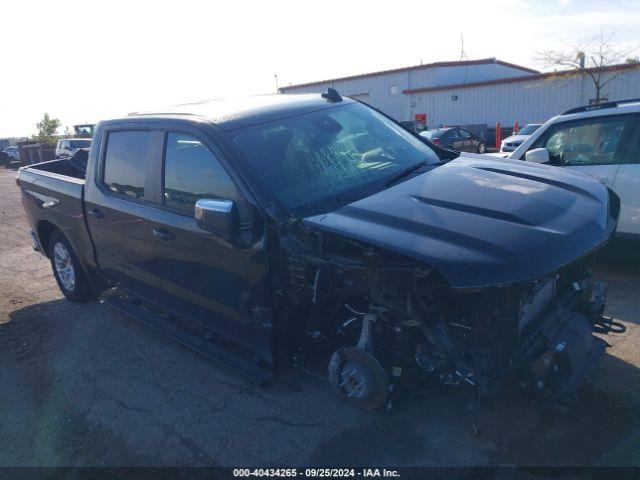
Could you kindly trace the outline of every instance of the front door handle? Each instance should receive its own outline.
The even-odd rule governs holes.
[[[153,237],[166,242],[171,242],[175,240],[175,235],[166,229],[164,228],[154,228],[153,231]]]
[[[89,210],[88,214],[97,219],[100,219],[104,217],[105,216],[103,212],[102,214],[102,211],[96,208]]]

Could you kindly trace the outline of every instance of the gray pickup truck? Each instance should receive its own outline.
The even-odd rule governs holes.
[[[465,385],[483,395],[506,374],[516,374],[533,393],[560,400],[572,395],[604,351],[605,343],[591,333],[621,329],[603,314],[606,288],[590,278],[590,265],[596,252],[613,234],[619,210],[618,197],[595,180],[573,172],[524,162],[465,156],[434,146],[374,109],[331,91],[321,95],[277,95],[200,103],[149,113],[138,113],[98,124],[90,151],[79,151],[74,157],[21,168],[18,178],[35,248],[49,258],[62,293],[72,302],[100,299],[171,337],[261,383],[277,370],[294,364],[327,371],[330,383],[349,401],[367,410],[383,405],[390,394],[426,384]]]

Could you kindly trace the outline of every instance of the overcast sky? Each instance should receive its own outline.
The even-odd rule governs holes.
[[[279,86],[424,63],[460,59],[460,33],[464,34],[466,55],[471,59],[491,57],[539,69],[543,67],[536,60],[536,50],[561,47],[584,40],[603,30],[616,32],[617,42],[634,45],[640,43],[640,0],[615,1],[567,0],[512,0],[501,2],[489,0],[413,1],[392,0],[252,1],[137,1],[57,1],[5,0],[2,6],[0,92],[0,137],[33,134],[44,111],[61,120],[63,127],[130,112],[208,98],[275,92],[275,72],[279,73]]]

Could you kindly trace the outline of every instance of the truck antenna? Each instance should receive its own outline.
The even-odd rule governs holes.
[[[338,93],[336,89],[332,88],[328,88],[327,92],[321,94],[322,97],[332,102],[339,102],[343,100],[342,96]]]

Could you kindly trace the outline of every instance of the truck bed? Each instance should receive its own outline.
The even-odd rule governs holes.
[[[57,159],[28,166],[23,170],[36,170],[42,172],[46,172],[67,177],[84,180],[86,176],[86,165],[76,161],[72,158]]]
[[[85,220],[84,209],[84,198],[85,172],[68,159],[63,159],[40,163],[21,168],[18,174],[17,182],[22,192],[22,202],[27,214],[31,229],[37,240],[35,247],[47,256],[48,250],[47,239],[54,227],[62,231],[79,255],[93,257],[93,248]]]

